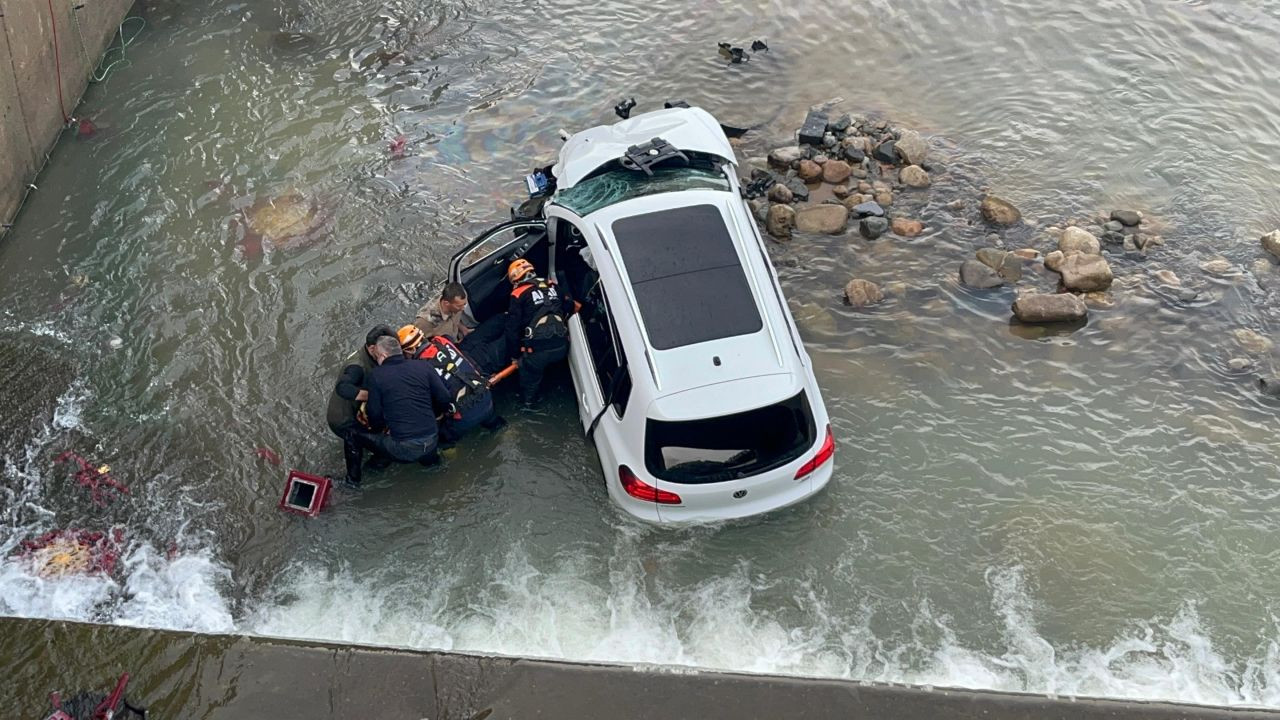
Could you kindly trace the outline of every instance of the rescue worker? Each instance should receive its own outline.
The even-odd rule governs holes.
[[[507,357],[515,359],[518,364],[521,398],[526,407],[533,407],[539,401],[538,393],[545,369],[552,364],[566,359],[568,347],[568,335],[561,293],[556,286],[537,276],[534,266],[527,259],[519,258],[509,264],[507,276],[512,288],[505,326],[505,340]]]
[[[419,463],[430,466],[437,463],[438,427],[435,419],[438,414],[453,413],[452,401],[439,375],[426,363],[414,362],[405,357],[395,335],[379,338],[372,353],[377,364],[367,376],[368,399],[365,407],[371,427],[377,430],[385,428],[387,432],[358,432],[354,437],[360,446],[399,463]]]
[[[444,383],[454,405],[454,413],[445,417],[440,432],[442,446],[453,444],[471,429],[480,426],[492,431],[499,429],[506,424],[504,419],[497,415],[488,383],[488,375],[446,335],[437,335],[423,345],[416,357],[431,364]]]
[[[468,300],[464,286],[456,282],[451,282],[445,285],[438,300],[426,304],[419,309],[413,323],[427,337],[438,335],[447,335],[460,342],[472,329],[465,323],[465,310]]]
[[[408,324],[401,327],[398,332],[398,339],[405,357],[412,359],[417,358],[418,354],[423,348],[424,334],[415,324]]]
[[[394,329],[385,325],[377,325],[367,333],[364,344],[345,360],[329,400],[326,415],[327,422],[332,432],[343,440],[343,445],[347,482],[353,484],[360,483],[363,454],[355,439],[355,433],[365,429],[358,419],[361,404],[367,400],[368,394],[365,385],[369,372],[377,365],[372,354],[380,337],[395,337]]]

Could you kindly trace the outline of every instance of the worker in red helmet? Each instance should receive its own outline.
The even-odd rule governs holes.
[[[512,286],[505,328],[505,343],[507,355],[518,363],[521,398],[526,407],[535,406],[539,400],[538,393],[546,367],[566,359],[568,347],[568,334],[562,294],[555,285],[539,277],[532,263],[519,257],[508,265],[507,277]]]

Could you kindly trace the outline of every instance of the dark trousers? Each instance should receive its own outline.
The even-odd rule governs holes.
[[[478,365],[480,370],[490,376],[507,366],[507,350],[505,346],[505,329],[506,313],[501,313],[486,320],[468,334],[464,339],[457,343],[459,348]]]
[[[546,368],[553,364],[564,360],[567,356],[568,343],[563,343],[546,348],[537,349],[532,352],[523,353],[519,361],[519,381],[521,396],[526,405],[536,403],[538,399],[538,393]]]
[[[386,433],[377,433],[361,430],[352,430],[344,440],[344,455],[346,462],[346,479],[349,484],[360,484],[362,479],[363,455],[364,450],[371,451],[376,459],[386,462],[433,464],[438,460],[437,451],[437,436],[434,435],[418,439],[397,439]]]
[[[491,429],[499,424],[500,420],[497,415],[491,394],[485,393],[483,399],[464,410],[459,418],[447,418],[440,430],[440,438],[441,442],[452,444],[456,442],[469,431],[480,426]]]

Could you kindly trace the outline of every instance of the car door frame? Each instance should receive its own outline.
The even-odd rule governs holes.
[[[451,256],[448,267],[448,281],[461,283],[465,288],[467,284],[463,276],[466,271],[486,263],[497,265],[504,263],[518,245],[526,238],[527,234],[513,237],[511,241],[490,251],[480,258],[463,267],[461,262],[476,248],[491,240],[496,234],[523,229],[539,230],[545,234],[548,230],[546,219],[536,218],[507,221],[489,228],[458,250]],[[474,321],[476,319],[468,304],[467,312]]]

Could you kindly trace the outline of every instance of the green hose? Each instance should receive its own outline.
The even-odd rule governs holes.
[[[118,31],[120,42],[118,47],[113,45],[105,51],[101,60],[90,74],[88,79],[92,83],[98,83],[104,81],[115,66],[123,64],[128,65],[128,61],[126,57],[126,48],[135,41],[145,27],[145,19],[136,16],[125,18],[119,26]],[[77,8],[73,5],[71,14],[75,24],[83,55],[86,61],[90,61],[79,22]],[[139,25],[136,31],[126,38],[126,26],[132,21],[136,21]],[[108,62],[114,52],[118,52],[118,57]]]

